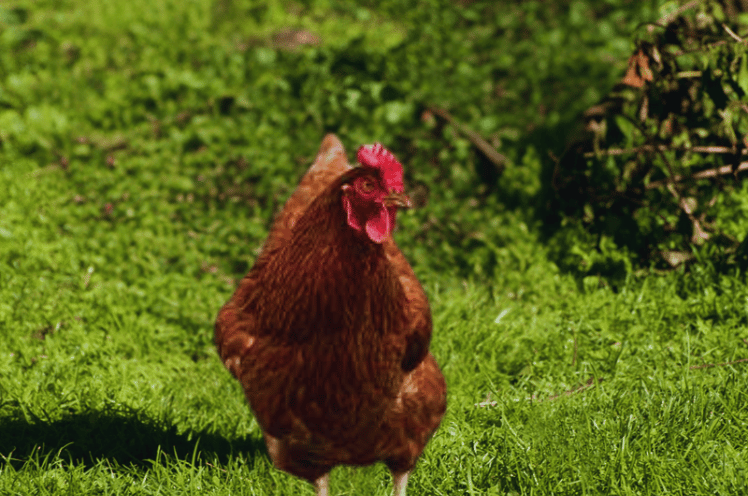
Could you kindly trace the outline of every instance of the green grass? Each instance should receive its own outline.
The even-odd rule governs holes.
[[[382,140],[404,159],[409,186],[429,190],[426,206],[401,214],[397,239],[426,287],[434,317],[433,349],[450,386],[448,412],[411,478],[410,494],[742,494],[748,490],[748,361],[748,295],[744,273],[719,273],[709,261],[663,275],[631,276],[615,283],[558,269],[534,212],[542,158],[567,122],[611,87],[625,67],[631,31],[641,22],[658,18],[660,5],[597,4],[595,29],[583,31],[587,2],[526,3],[497,12],[490,2],[463,7],[445,2],[430,10],[415,0],[401,16],[396,3],[336,2],[273,3],[267,10],[248,0],[141,3],[49,1],[0,4],[0,494],[313,494],[312,486],[272,468],[238,383],[222,368],[211,343],[214,316],[253,261],[275,213],[312,159],[325,131],[338,131],[350,151],[361,142]],[[497,140],[513,164],[493,190],[475,178],[478,159],[462,137],[419,120],[421,106],[433,102],[451,107],[466,123]],[[391,480],[383,465],[363,469],[337,468],[332,473],[332,494],[390,494]],[[289,26],[319,33],[322,45],[287,50],[273,46],[273,34]],[[502,80],[503,94],[475,83],[490,77]],[[401,64],[418,60],[410,75]],[[453,67],[463,57],[476,65],[468,66]],[[551,50],[558,38],[570,44]],[[578,95],[580,80],[590,89]],[[543,91],[551,81],[559,91]]]

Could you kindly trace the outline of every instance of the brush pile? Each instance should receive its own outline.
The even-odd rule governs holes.
[[[686,3],[654,24],[640,26],[626,74],[605,100],[584,113],[584,130],[555,162],[547,211],[563,224],[575,224],[587,232],[597,254],[610,250],[627,252],[627,265],[673,267],[698,257],[699,253],[744,265],[748,249],[748,73],[748,2],[704,0]],[[576,260],[588,274],[599,257],[583,255],[584,249]]]

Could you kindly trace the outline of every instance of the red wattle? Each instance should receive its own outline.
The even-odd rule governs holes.
[[[389,209],[383,206],[374,215],[367,220],[366,225],[366,232],[371,241],[378,243],[382,243],[389,237],[395,226],[395,209]]]

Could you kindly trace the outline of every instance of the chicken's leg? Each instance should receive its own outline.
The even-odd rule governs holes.
[[[314,485],[317,492],[317,496],[328,496],[329,486],[329,474],[328,472],[314,481]]]
[[[392,474],[393,478],[393,484],[394,488],[393,492],[393,496],[406,496],[406,488],[410,471],[405,471],[407,472],[395,473]]]

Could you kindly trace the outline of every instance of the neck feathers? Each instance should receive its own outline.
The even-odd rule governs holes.
[[[264,332],[293,341],[315,340],[342,333],[383,333],[396,326],[402,325],[404,314],[404,293],[397,277],[385,254],[383,245],[375,243],[348,227],[341,200],[340,185],[338,181],[315,199],[288,234],[285,242],[262,254],[255,267],[260,290],[250,297],[244,307],[260,317]]]

